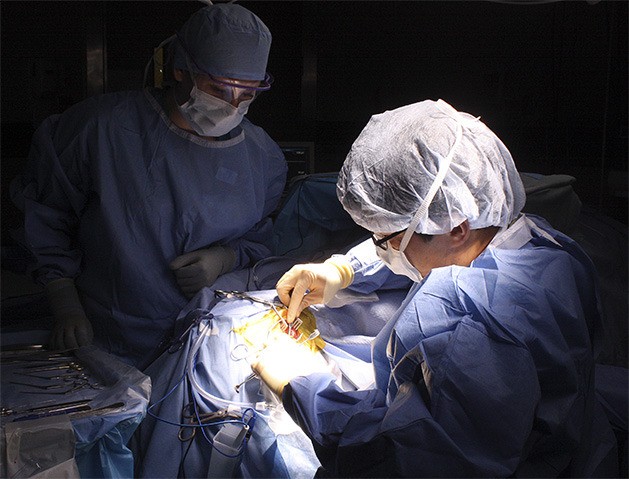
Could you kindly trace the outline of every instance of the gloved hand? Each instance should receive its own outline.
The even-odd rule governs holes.
[[[201,289],[206,286],[210,286],[220,275],[232,270],[236,260],[236,252],[231,248],[223,246],[213,246],[208,248],[194,251],[182,255],[178,257],[170,263],[170,267],[174,272],[178,285],[187,298],[191,298]]]
[[[266,346],[259,354],[251,366],[253,371],[261,378],[274,393],[281,397],[284,388],[294,377],[303,376],[317,372],[330,372],[330,368],[321,354],[314,352],[300,344],[288,335],[279,335],[272,344]]]
[[[339,256],[327,259],[324,263],[313,263],[295,266],[282,276],[275,286],[281,302],[288,306],[287,320],[290,324],[305,308],[313,304],[325,304],[333,298],[339,290],[347,287],[352,283],[354,276],[353,270],[348,261]]]
[[[80,300],[73,280],[69,278],[61,278],[50,282],[46,286],[46,291],[50,306],[56,321],[49,342],[49,347],[54,350],[73,349],[91,344],[93,337],[93,331],[92,326],[86,315]]]

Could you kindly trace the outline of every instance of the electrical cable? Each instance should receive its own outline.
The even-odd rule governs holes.
[[[207,331],[211,328],[211,315],[205,316],[208,311],[200,309],[194,311],[200,311],[206,322],[199,322],[198,326],[199,330],[199,335],[195,340],[189,353],[186,365],[182,375],[171,389],[161,398],[147,408],[147,414],[159,421],[181,427],[203,427],[199,418],[199,424],[184,424],[172,422],[158,416],[152,412],[152,409],[165,400],[181,385],[186,377],[189,379],[191,387],[203,397],[214,403],[217,407],[222,406],[226,408],[233,407],[238,407],[245,411],[252,411],[255,415],[255,408],[261,404],[257,403],[249,403],[234,401],[230,401],[216,396],[205,390],[197,380],[194,374],[197,353],[207,335]],[[223,421],[215,421],[213,425],[231,422],[238,422],[233,420],[227,420]],[[194,395],[190,394],[194,401]],[[187,329],[186,333],[190,332]]]
[[[199,335],[194,342],[192,347],[182,375],[175,383],[166,394],[152,404],[147,409],[147,414],[156,420],[180,428],[180,435],[182,428],[193,428],[195,432],[199,427],[206,442],[218,453],[228,458],[236,458],[243,455],[248,441],[251,436],[256,420],[256,413],[255,408],[258,404],[230,401],[216,397],[201,387],[194,374],[195,360],[199,349],[211,324],[212,315],[207,315],[208,311],[200,309],[201,313],[188,329],[181,335],[180,340],[191,331],[193,324],[198,322]],[[153,409],[167,399],[182,385],[187,377],[189,392],[196,422],[186,423],[167,420],[154,413]],[[206,428],[212,426],[221,426],[230,423],[242,424],[246,431],[235,455],[226,454],[215,446],[213,441],[208,435]],[[240,419],[233,419],[215,420],[211,422],[205,422],[199,412],[199,406],[194,391],[217,406],[221,404],[228,407],[241,407]],[[185,477],[185,460],[191,448],[195,436],[194,431],[190,436],[183,439],[179,435],[180,441],[189,442],[179,462],[178,473],[179,477]],[[201,322],[205,318],[205,323]],[[183,417],[186,413],[182,412]]]
[[[171,389],[168,393],[147,408],[147,414],[157,420],[164,423],[174,426],[191,428],[206,427],[210,425],[220,425],[228,423],[232,423],[243,422],[235,419],[230,419],[212,422],[211,424],[205,424],[199,419],[199,424],[189,423],[189,424],[171,421],[163,418],[152,412],[152,409],[166,399],[181,385],[186,376],[186,370],[184,374]]]

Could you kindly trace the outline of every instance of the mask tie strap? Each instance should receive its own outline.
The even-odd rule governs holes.
[[[411,221],[404,235],[400,245],[399,251],[403,252],[410,241],[410,239],[420,221],[427,215],[428,209],[437,191],[441,186],[448,171],[454,154],[462,139],[462,126],[457,113],[455,118],[457,122],[457,128],[455,141],[447,155],[440,163],[438,172],[430,188],[423,201]]]

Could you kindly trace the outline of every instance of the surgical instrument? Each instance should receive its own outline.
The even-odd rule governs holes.
[[[8,358],[3,358],[0,360],[0,364],[5,365],[12,365],[22,363],[30,363],[35,362],[44,363],[53,362],[68,361],[72,361],[76,359],[76,357],[64,355],[42,355],[38,353],[34,353],[27,356],[17,357],[13,356]]]
[[[89,377],[84,372],[75,370],[71,370],[63,371],[62,369],[61,373],[57,373],[56,375],[48,376],[39,375],[28,372],[20,372],[19,375],[24,376],[31,378],[41,379],[56,380],[72,380],[76,378],[82,378],[86,379]],[[56,372],[54,371],[47,371],[50,372]],[[46,370],[41,372],[47,372]]]
[[[109,405],[93,409],[86,405],[87,403],[69,408],[65,410],[59,410],[51,412],[46,412],[36,413],[25,416],[19,417],[13,420],[15,422],[36,419],[63,414],[67,414],[74,418],[80,416],[95,415],[99,413],[101,414],[121,409],[126,405],[122,402],[116,402]]]
[[[19,410],[5,407],[0,408],[0,416],[5,416],[23,414],[48,412],[65,411],[72,409],[78,406],[86,406],[90,401],[88,400],[78,400],[74,401],[52,404]]]
[[[49,365],[39,366],[27,366],[21,369],[29,370],[26,372],[58,371],[56,370],[71,370],[82,371],[83,367],[79,364],[75,362],[69,362],[67,363],[53,364]]]
[[[320,336],[320,331],[316,328],[309,336],[305,338],[301,338],[301,334],[300,332],[300,337],[298,339],[298,344],[302,344],[315,339]]]
[[[275,313],[284,325],[291,329],[291,327],[286,321],[277,308],[277,306],[284,306],[276,302],[267,300],[266,300],[252,296],[245,292],[237,291],[233,291],[215,290],[215,294],[226,298],[230,298],[234,297],[240,299],[248,300],[252,302],[263,304],[271,308]]]
[[[26,459],[24,465],[15,472],[10,478],[13,479],[23,477],[32,477],[34,474],[42,469],[42,466],[38,462],[31,459]],[[31,469],[25,469],[29,467]]]
[[[26,386],[45,390],[64,388],[65,388],[69,385],[67,384],[53,384],[41,385],[22,382],[13,381],[9,381],[10,384]]]
[[[207,426],[224,421],[237,420],[242,420],[242,415],[237,413],[230,407],[220,409],[214,412],[196,414],[194,411],[188,412],[187,411],[194,406],[192,403],[188,403],[182,410],[182,416],[184,420],[190,421],[181,425],[178,435],[179,440],[183,442],[189,441],[195,437],[197,428]],[[185,436],[184,432],[187,429],[191,429],[190,434]]]
[[[88,380],[78,380],[71,384],[61,385],[64,386],[70,386],[70,388],[63,391],[22,391],[22,393],[31,394],[51,394],[55,395],[68,394],[83,389],[88,389],[98,390],[104,388],[99,383],[95,382],[92,383]]]
[[[209,310],[201,309],[195,309],[187,314],[184,320],[184,324],[188,322],[194,316],[189,326],[175,339],[171,342],[167,349],[168,353],[174,353],[180,350],[185,342],[190,331],[199,324],[201,320],[207,319],[211,319],[212,316]]]
[[[246,377],[243,381],[238,384],[234,386],[235,391],[238,393],[243,385],[249,381],[257,377],[256,373],[251,373],[250,375]]]

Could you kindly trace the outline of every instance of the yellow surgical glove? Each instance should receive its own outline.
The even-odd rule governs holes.
[[[267,385],[274,393],[281,397],[284,387],[295,377],[308,375],[317,372],[329,372],[330,368],[321,354],[313,351],[286,335],[282,335],[264,348],[252,364],[252,369]]]

